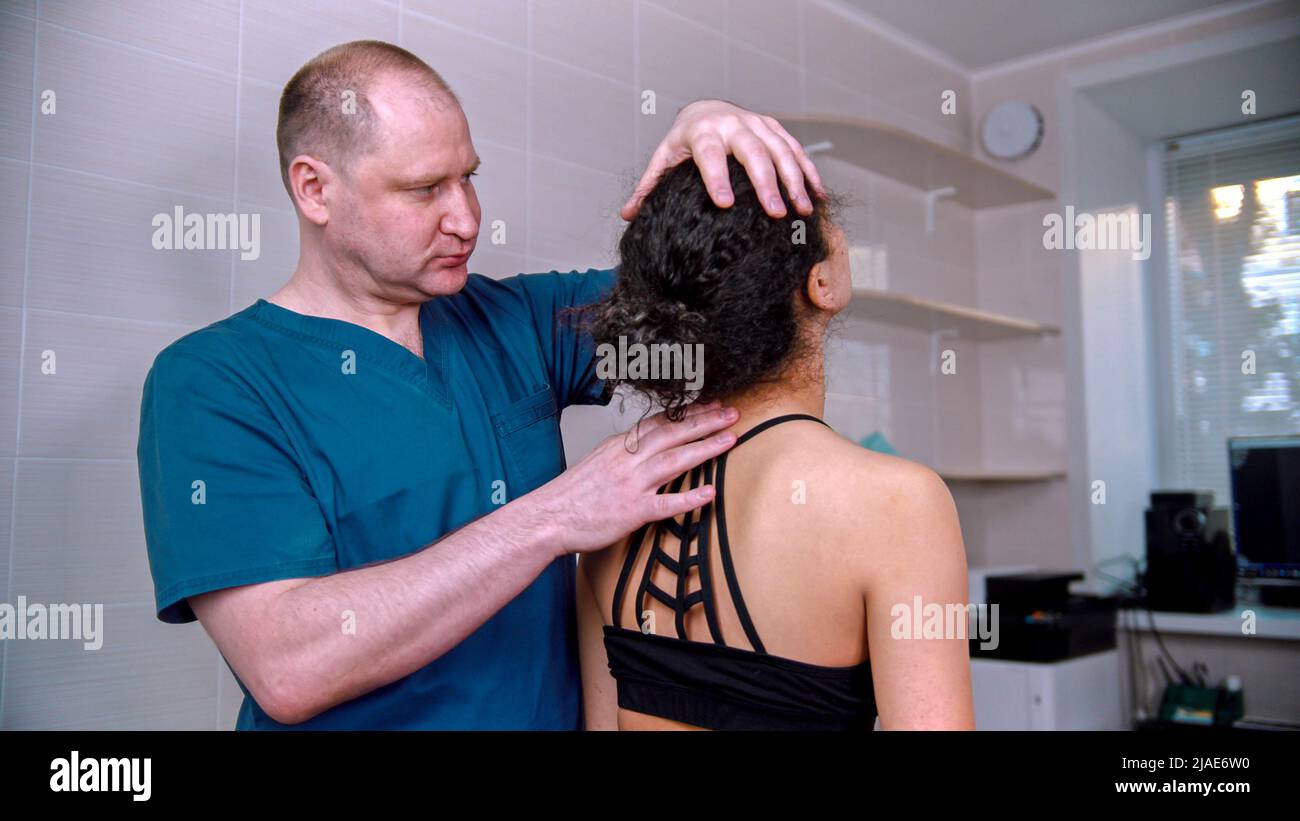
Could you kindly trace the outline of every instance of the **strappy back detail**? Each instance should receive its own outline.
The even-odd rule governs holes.
[[[696,604],[703,604],[709,630],[715,644],[725,646],[718,623],[718,612],[711,585],[711,568],[708,562],[710,527],[714,504],[710,502],[701,509],[699,520],[693,520],[695,511],[688,512],[681,524],[670,518],[657,522],[650,554],[638,586],[635,612],[641,632],[646,632],[646,625],[641,619],[641,603],[647,594],[655,598],[674,610],[677,638],[685,640],[685,619],[687,612]],[[689,473],[691,489],[699,487],[701,475],[705,484],[715,484],[719,551],[726,582],[737,616],[748,639],[756,652],[766,652],[744,602],[734,568],[725,521],[725,475],[728,452],[717,457],[717,477],[714,483],[712,459]],[[627,583],[651,524],[647,524],[633,535],[616,587],[612,613],[614,628],[621,628],[621,610]],[[809,414],[789,414],[768,419],[752,428],[738,438],[732,450],[760,433],[780,423],[802,419],[827,424],[822,420]],[[656,561],[667,568],[677,577],[676,591],[672,593],[663,590],[651,580]],[[676,560],[661,549],[664,529],[678,538],[682,547]],[[701,588],[689,594],[685,591],[691,565],[699,565]],[[686,473],[659,491],[675,493],[681,492]],[[689,554],[689,544],[699,537],[699,551]]]
[[[767,654],[743,597],[732,557],[725,516],[727,452],[660,487],[660,492],[680,492],[689,474],[690,488],[714,483],[716,499],[697,512],[688,512],[680,523],[671,518],[645,525],[632,535],[614,592],[611,625],[604,626],[605,644],[621,707],[713,729],[871,729],[876,712],[868,660],[852,667],[825,667]],[[718,557],[731,604],[752,650],[727,645],[722,635],[721,618],[713,588],[716,569],[712,566],[710,539],[716,506]],[[622,628],[622,607],[641,550],[653,528],[648,557],[635,589],[634,611],[639,629]],[[654,634],[644,616],[648,596],[672,609],[676,638]],[[788,421],[806,420],[827,424],[809,414],[789,414],[766,420],[739,436],[733,450],[769,428]],[[690,640],[686,634],[686,615],[698,604],[703,610],[712,643]],[[655,565],[664,566],[676,579],[670,592],[653,581]],[[679,539],[678,557],[670,556],[661,543],[665,532]],[[698,568],[700,588],[688,592],[688,581],[692,567]]]

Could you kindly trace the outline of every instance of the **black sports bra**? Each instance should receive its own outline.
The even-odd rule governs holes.
[[[691,487],[714,482],[719,552],[726,583],[738,618],[753,650],[727,646],[721,635],[713,592],[709,550],[710,523],[714,502],[702,508],[699,521],[692,522],[693,511],[680,524],[671,517],[641,528],[632,536],[614,595],[612,624],[603,628],[610,671],[617,682],[617,701],[621,708],[711,729],[836,730],[873,730],[876,711],[869,659],[853,667],[825,667],[767,654],[744,604],[732,561],[725,520],[725,477],[727,453],[717,456],[716,484],[713,480],[713,459],[690,471]],[[655,528],[651,550],[637,590],[635,611],[640,630],[621,628],[621,605],[637,557],[649,527]],[[647,594],[674,609],[677,639],[647,632],[641,604]],[[688,640],[685,635],[685,615],[695,604],[702,604],[713,643]],[[738,438],[734,448],[776,424],[801,418],[827,424],[808,414],[789,414],[763,421]],[[665,591],[651,580],[656,561],[677,576],[676,592]],[[664,529],[681,542],[676,560],[661,549],[661,539]],[[692,565],[698,566],[700,589],[687,593],[686,586]],[[680,492],[686,473],[659,491]],[[698,536],[699,550],[691,555],[690,545]]]

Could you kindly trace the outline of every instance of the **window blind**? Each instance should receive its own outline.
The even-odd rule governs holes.
[[[1165,205],[1171,341],[1167,374],[1172,383],[1172,455],[1177,487],[1214,490],[1217,505],[1229,504],[1227,440],[1230,436],[1300,433],[1300,116],[1166,142],[1164,155]]]

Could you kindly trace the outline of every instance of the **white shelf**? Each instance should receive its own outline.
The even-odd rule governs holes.
[[[846,116],[813,114],[777,114],[776,119],[805,146],[829,142],[833,146],[821,153],[899,182],[923,192],[955,187],[951,200],[966,207],[976,209],[1055,199],[1054,192],[982,159],[889,124]],[[855,287],[846,315],[852,318],[930,333],[945,333],[979,342],[1060,335],[1059,326],[971,307],[867,287]],[[1051,481],[1066,478],[1065,470],[934,469],[945,481],[983,484]]]
[[[952,304],[875,289],[854,288],[848,311],[849,315],[859,318],[929,332],[948,331],[961,337],[984,341],[1022,337],[1060,334],[1059,327],[1030,320]]]
[[[971,208],[982,208],[1053,199],[1055,194],[996,165],[892,125],[846,116],[810,114],[780,114],[775,116],[788,132],[806,146],[827,141],[834,145],[825,154],[925,191],[948,187],[958,189],[953,199]]]

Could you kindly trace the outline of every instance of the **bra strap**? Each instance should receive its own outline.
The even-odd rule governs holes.
[[[715,500],[719,551],[725,576],[738,619],[754,651],[761,653],[766,652],[743,599],[732,560],[725,514],[725,473],[729,451],[718,456],[718,463]],[[778,416],[758,424],[739,437],[732,450],[762,432],[784,422],[800,420],[814,421],[829,427],[822,419],[808,414],[797,413]]]
[[[745,442],[762,432],[774,426],[788,421],[803,420],[815,421],[825,426],[830,427],[825,421],[813,415],[801,413],[794,413],[779,416],[766,420],[751,428],[739,437],[733,448]]]
[[[621,609],[627,585],[642,543],[646,535],[653,523],[647,523],[637,530],[631,539],[615,590],[612,613],[613,627],[621,628]],[[686,476],[684,474],[658,488],[658,493],[662,494],[666,492],[678,493]],[[638,595],[634,605],[634,621],[641,627],[641,616],[639,610],[641,603],[641,595]],[[648,566],[653,564],[654,556],[652,552]],[[656,545],[658,541],[658,534],[656,533]]]
[[[693,603],[703,603],[709,629],[715,644],[724,645],[711,592],[712,582],[709,565],[708,537],[711,518],[716,520],[718,528],[718,544],[725,577],[738,618],[754,650],[761,653],[765,652],[743,600],[732,561],[725,520],[724,493],[727,452],[718,456],[715,500],[705,505],[697,522],[688,511],[681,526],[671,519],[645,524],[632,535],[615,589],[612,611],[613,626],[621,629],[621,607],[639,551],[652,525],[656,525],[650,552],[634,602],[634,620],[643,631],[640,609],[646,594],[655,598],[674,609],[676,633],[685,640],[684,618]],[[765,420],[738,437],[733,449],[769,428],[786,421],[807,420],[827,424],[817,417],[796,412]],[[677,576],[676,595],[662,590],[650,580],[655,561],[665,564]],[[676,561],[663,552],[660,541],[665,527],[674,531],[679,540],[679,556]],[[684,592],[690,564],[699,564],[701,589],[689,595]],[[659,493],[678,493],[687,477],[685,473],[659,488]],[[713,459],[703,466],[704,482],[713,483]],[[699,486],[701,468],[697,467],[690,471],[691,489]],[[690,543],[697,534],[700,542],[696,554],[687,558]]]

